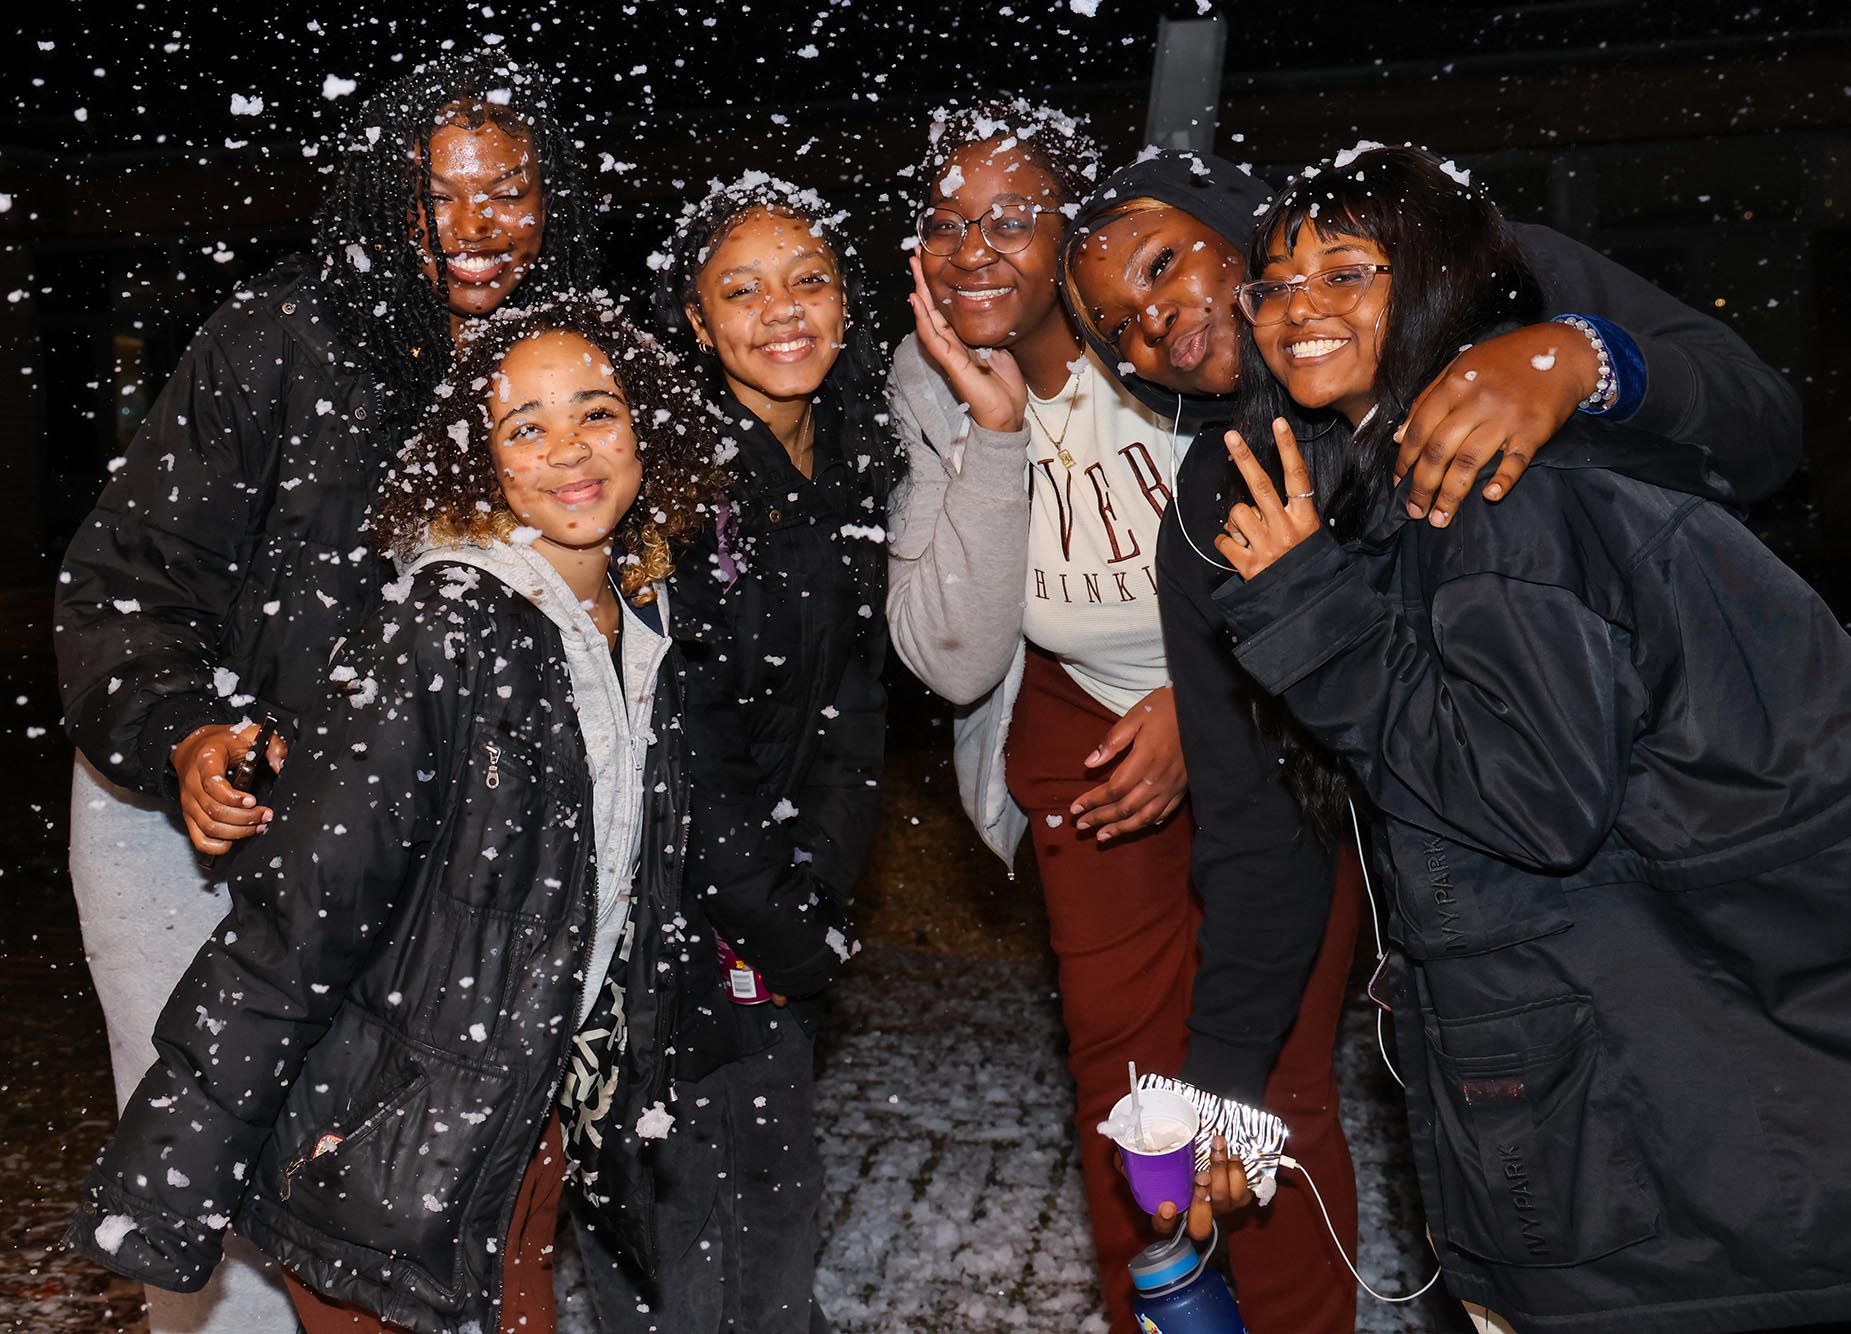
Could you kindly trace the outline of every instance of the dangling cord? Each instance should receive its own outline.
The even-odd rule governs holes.
[[[1311,1189],[1338,1252],[1357,1284],[1377,1300],[1387,1304],[1398,1304],[1415,1300],[1431,1289],[1441,1276],[1442,1269],[1437,1267],[1434,1273],[1421,1288],[1411,1293],[1395,1296],[1384,1295],[1378,1292],[1360,1275],[1338,1239],[1327,1209],[1312,1177],[1302,1164],[1289,1156],[1282,1155],[1279,1161],[1281,1166],[1292,1168],[1299,1172]]]
[[[1375,1028],[1379,1052],[1390,1075],[1401,1088],[1407,1087],[1386,1050],[1383,1022],[1385,1013],[1380,1002],[1375,999],[1372,989],[1375,977],[1379,976],[1386,957],[1385,945],[1378,908],[1369,874],[1367,855],[1360,829],[1360,824],[1353,801],[1347,801],[1364,884],[1365,896],[1371,912],[1376,962],[1376,970],[1371,977],[1369,998],[1375,1006]]]
[[[1234,567],[1202,551],[1190,535],[1188,525],[1180,507],[1180,459],[1184,450],[1181,432],[1182,395],[1178,393],[1175,421],[1172,428],[1172,454],[1170,462],[1171,505],[1177,514],[1178,528],[1193,551],[1202,559],[1216,568],[1232,573],[1239,573]]]

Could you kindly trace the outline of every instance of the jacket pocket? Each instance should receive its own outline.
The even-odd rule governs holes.
[[[1390,933],[1412,958],[1423,961],[1480,954],[1561,932],[1573,925],[1565,891],[1570,882],[1561,877],[1534,873],[1444,837],[1390,820],[1386,840],[1396,883],[1395,914]]]
[[[387,1070],[359,1097],[353,1100],[347,1113],[313,1133],[284,1166],[277,1197],[284,1202],[290,1201],[298,1185],[308,1181],[324,1188],[341,1177],[347,1156],[357,1151],[393,1117],[403,1114],[406,1103],[424,1089],[429,1081],[422,1068],[406,1059]]]
[[[1424,1023],[1432,1068],[1437,1162],[1445,1234],[1454,1247],[1487,1260],[1522,1266],[1560,1266],[1582,1263],[1652,1236],[1657,1230],[1656,1212],[1639,1177],[1639,1157],[1627,1114],[1603,1060],[1601,1041],[1587,997],[1564,996],[1497,1013],[1447,1021],[1428,1015]]]

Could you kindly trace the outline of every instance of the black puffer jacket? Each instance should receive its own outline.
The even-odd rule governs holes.
[[[871,846],[879,811],[884,742],[885,485],[876,461],[853,450],[826,404],[818,407],[813,475],[804,479],[770,429],[729,397],[723,405],[734,426],[730,515],[679,561],[671,583],[678,639],[686,660],[693,821],[688,877],[707,917],[774,990],[797,998],[820,994],[844,964],[851,944],[845,909]],[[712,1066],[684,1051],[684,1078]],[[709,966],[703,949],[694,966]]]
[[[1393,904],[1396,1027],[1426,1216],[1452,1292],[1495,1309],[1519,1329],[1591,1333],[1747,1330],[1851,1318],[1851,1018],[1851,642],[1828,608],[1722,507],[1597,466],[1629,451],[1646,466],[1666,452],[1664,442],[1575,420],[1499,506],[1466,505],[1446,530],[1407,520],[1401,495],[1386,497],[1370,530],[1346,547],[1321,530],[1246,584],[1231,578],[1214,594],[1241,666],[1346,763],[1380,814],[1372,843]]]
[[[197,1289],[217,1261],[227,1223],[315,1287],[419,1332],[495,1328],[503,1243],[517,1189],[560,1086],[580,1001],[596,885],[587,765],[558,628],[524,597],[474,568],[439,563],[415,574],[401,603],[368,622],[345,646],[332,676],[342,689],[315,706],[277,784],[275,825],[235,853],[231,911],[178,986],[154,1033],[160,1060],[128,1102],[119,1130],[91,1173],[71,1242],[101,1264],[164,1288]],[[597,1189],[611,1198],[604,1217],[647,1269],[653,1265],[653,1187],[635,1131],[641,1111],[668,1098],[666,1054],[683,979],[684,936],[701,932],[680,895],[686,789],[673,650],[657,675],[624,1007],[629,1031],[616,1109],[605,1121]],[[314,1153],[328,1134],[343,1136],[331,1152]]]
[[[1225,398],[1184,397],[1180,429],[1201,429],[1179,467],[1176,491],[1161,528],[1157,567],[1167,656],[1174,683],[1197,829],[1191,865],[1205,907],[1184,1077],[1204,1088],[1257,1103],[1280,1043],[1293,1020],[1330,905],[1330,856],[1301,819],[1279,772],[1276,750],[1252,725],[1249,681],[1230,655],[1226,629],[1210,598],[1229,572],[1212,544],[1227,516],[1230,468],[1221,435],[1236,406]],[[1766,495],[1796,467],[1801,448],[1797,401],[1789,385],[1729,329],[1683,305],[1603,256],[1547,228],[1518,226],[1519,237],[1543,287],[1548,311],[1591,313],[1623,328],[1643,352],[1648,380],[1632,425],[1656,434],[1636,434],[1612,463],[1676,488],[1735,502]],[[1180,206],[1245,251],[1256,209],[1270,198],[1269,188],[1226,161],[1204,155],[1165,153],[1115,173],[1081,211],[1082,221],[1115,199],[1151,196]],[[1138,399],[1169,415],[1179,411],[1176,393],[1124,372],[1115,353],[1094,344]]]
[[[117,783],[156,796],[177,796],[171,748],[195,728],[272,710],[289,725],[319,694],[334,641],[367,617],[391,572],[360,530],[397,445],[380,437],[373,387],[354,370],[327,311],[310,261],[295,259],[237,293],[206,322],[144,420],[126,457],[69,547],[57,595],[55,637],[67,730],[82,753]]]

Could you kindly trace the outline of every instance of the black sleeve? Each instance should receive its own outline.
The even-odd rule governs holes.
[[[1596,315],[1625,330],[1645,358],[1646,382],[1643,400],[1627,421],[1632,427],[1702,451],[1713,470],[1727,483],[1734,500],[1743,505],[1770,494],[1786,481],[1800,461],[1802,450],[1798,396],[1782,375],[1762,361],[1742,338],[1720,322],[1694,310],[1598,252],[1544,226],[1519,225],[1522,247],[1542,283],[1548,315],[1575,313]]]
[[[849,902],[870,850],[879,818],[885,747],[886,692],[881,676],[886,640],[885,625],[878,616],[865,627],[865,637],[850,655],[835,697],[813,724],[820,734],[819,746],[807,772],[791,825],[799,848],[810,855],[815,875],[841,903]]]
[[[356,634],[331,673],[332,691],[307,717],[276,785],[274,825],[235,854],[230,912],[198,953],[164,1009],[153,1034],[157,1060],[126,1104],[118,1130],[92,1170],[85,1195],[92,1205],[73,1228],[70,1241],[102,1265],[171,1288],[197,1288],[217,1263],[224,1229],[307,1054],[330,1025],[352,982],[384,936],[395,901],[440,810],[439,775],[451,773],[450,741],[461,729],[461,688],[431,689],[470,670],[446,653],[449,608],[427,617],[417,603],[405,603]],[[126,1234],[103,1229],[111,1216],[135,1223]],[[459,659],[474,637],[453,637]]]
[[[1252,721],[1248,698],[1252,688],[1236,663],[1230,638],[1208,596],[1224,574],[1191,549],[1179,527],[1178,505],[1173,503],[1163,522],[1158,549],[1159,602],[1195,821],[1191,871],[1206,912],[1199,933],[1200,962],[1193,989],[1189,1051],[1180,1076],[1195,1086],[1257,1106],[1279,1046],[1297,1014],[1304,986],[1323,936],[1332,893],[1333,861],[1301,817],[1296,801],[1278,776],[1277,758]]]
[[[124,458],[68,549],[57,592],[54,624],[66,729],[79,749],[113,781],[156,797],[177,797],[177,779],[169,763],[172,747],[200,725],[235,721],[240,713],[228,702],[238,685],[220,666],[223,626],[252,555],[274,485],[276,411],[288,377],[286,333],[264,314],[227,307],[218,312],[194,340],[149,412]]]
[[[1450,577],[1431,591],[1431,631],[1412,622],[1399,603],[1374,590],[1349,554],[1321,529],[1247,584],[1232,576],[1215,600],[1239,638],[1239,663],[1264,689],[1282,696],[1296,717],[1347,764],[1383,813],[1544,873],[1566,873],[1593,856],[1614,826],[1624,791],[1633,736],[1646,707],[1646,691],[1632,664],[1630,634],[1597,613],[1573,589],[1483,570]]]
[[[789,794],[773,792],[753,754],[733,656],[743,642],[728,623],[727,612],[703,554],[712,548],[699,546],[683,558],[670,614],[677,626],[708,627],[708,633],[677,636],[684,664],[685,711],[682,718],[689,763],[691,821],[686,884],[715,928],[781,994],[800,998],[824,991],[850,955],[850,928],[832,886],[822,879],[806,841],[818,841],[819,816],[804,826]],[[837,803],[838,814],[853,814],[855,808]]]

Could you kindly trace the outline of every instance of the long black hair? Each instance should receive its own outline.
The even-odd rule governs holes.
[[[841,452],[857,477],[860,496],[872,499],[870,525],[883,522],[887,500],[904,467],[904,455],[888,425],[864,271],[856,249],[842,229],[847,212],[833,209],[816,193],[755,170],[730,183],[714,182],[704,199],[685,205],[671,238],[651,262],[659,274],[654,296],[658,326],[693,352],[693,332],[686,315],[687,307],[698,307],[698,277],[711,254],[746,215],[761,209],[806,222],[835,257],[846,314],[843,345],[816,395],[817,405],[840,432]],[[712,398],[720,399],[726,386],[717,357],[694,357]]]
[[[379,383],[387,429],[402,437],[413,426],[454,363],[446,274],[440,262],[431,277],[422,268],[423,217],[434,227],[437,215],[430,182],[432,134],[447,125],[476,130],[490,124],[531,144],[546,213],[540,258],[505,303],[520,307],[565,292],[592,288],[599,265],[594,205],[583,185],[575,146],[555,118],[549,85],[533,70],[491,53],[471,53],[423,62],[365,102],[341,134],[337,181],[316,215],[314,243],[338,331],[364,371]],[[434,234],[427,241],[433,254],[439,246]]]
[[[1393,437],[1414,401],[1463,347],[1506,326],[1535,322],[1543,306],[1539,284],[1496,206],[1469,175],[1420,148],[1368,146],[1311,167],[1284,188],[1258,221],[1247,257],[1247,272],[1258,277],[1270,252],[1294,249],[1307,226],[1322,240],[1361,236],[1382,249],[1394,267],[1380,334],[1374,409],[1354,432],[1333,412],[1299,408],[1265,364],[1250,326],[1243,325],[1239,405],[1235,424],[1279,486],[1280,471],[1270,423],[1281,416],[1292,426],[1307,463],[1319,510],[1340,542],[1359,536],[1390,489],[1397,445]],[[1348,787],[1334,760],[1285,717],[1283,708],[1268,698],[1255,705],[1261,726],[1279,738],[1288,781],[1319,832],[1330,840],[1339,829]],[[1224,495],[1246,499],[1245,483],[1231,464]]]

